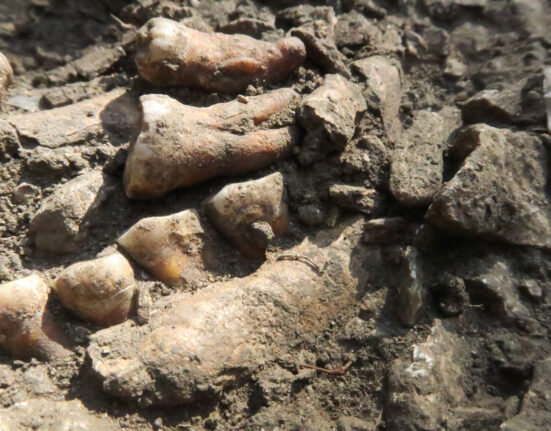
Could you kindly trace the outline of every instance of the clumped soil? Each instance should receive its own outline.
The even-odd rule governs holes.
[[[425,223],[425,208],[410,209],[397,202],[389,191],[389,168],[395,143],[385,134],[379,110],[368,105],[368,111],[358,120],[355,142],[367,149],[371,162],[362,168],[362,153],[351,150],[344,159],[335,153],[321,154],[313,164],[300,163],[294,156],[260,172],[236,178],[220,178],[150,201],[127,200],[121,185],[127,146],[136,136],[129,130],[118,130],[52,149],[30,139],[22,139],[17,147],[3,134],[0,143],[0,281],[11,281],[37,271],[52,281],[66,265],[95,257],[142,217],[170,214],[190,208],[200,209],[202,200],[229,182],[249,180],[277,170],[285,174],[292,219],[287,235],[271,246],[271,253],[288,248],[329,224],[356,216],[353,209],[336,206],[326,191],[335,182],[376,189],[385,199],[380,211],[362,217],[400,216],[420,227],[413,240],[404,237],[390,245],[380,245],[379,260],[370,263],[370,281],[359,287],[357,302],[314,336],[296,335],[288,354],[264,365],[218,399],[180,407],[141,408],[104,393],[85,353],[89,335],[101,328],[71,316],[52,294],[48,306],[76,350],[70,360],[49,363],[16,361],[0,352],[0,408],[35,398],[81,400],[88,410],[111,425],[131,430],[322,429],[467,429],[494,430],[521,411],[521,401],[530,387],[535,365],[551,355],[549,300],[550,296],[551,256],[544,248],[507,244],[494,235],[458,236]],[[243,31],[274,41],[292,27],[280,11],[296,4],[333,7],[337,18],[335,41],[346,62],[382,54],[401,66],[402,94],[399,120],[407,129],[418,110],[449,111],[450,132],[461,125],[461,107],[480,90],[505,91],[520,84],[521,110],[509,115],[503,106],[473,105],[467,120],[537,135],[545,145],[551,144],[541,101],[542,68],[549,63],[551,6],[542,0],[542,11],[531,12],[531,1],[333,0],[314,2],[231,0],[150,0],[122,1],[0,0],[0,50],[9,58],[15,73],[0,119],[63,106],[118,88],[130,90],[134,96],[162,92],[186,104],[200,107],[234,99],[230,96],[182,88],[156,88],[138,78],[134,58],[134,30],[154,16],[166,16],[204,30],[218,30],[239,19],[249,20]],[[27,237],[30,220],[54,187],[88,170],[102,170],[117,179],[114,191],[91,222],[88,236],[75,252],[59,257],[38,252]],[[388,377],[395,360],[412,361],[413,347],[425,342],[439,320],[454,337],[448,351],[455,351],[464,397],[458,422],[437,419],[439,408],[434,409],[436,425],[430,425],[408,390],[401,408],[389,398],[398,383]],[[406,306],[398,299],[401,271],[402,251],[410,243],[418,250],[424,297],[422,313],[413,327],[405,327],[399,317]],[[307,95],[322,83],[325,71],[310,57],[282,86],[289,86]],[[224,270],[212,274],[212,282],[253,273],[260,265],[230,251]],[[141,282],[149,288],[154,302],[179,290],[151,280],[140,271]],[[502,263],[511,289],[504,292],[487,281]],[[444,183],[454,177],[462,162],[444,154]],[[34,185],[31,198],[16,199],[15,191],[22,182]],[[350,364],[344,373],[334,374],[308,368],[304,364],[332,370]],[[443,410],[456,408],[453,401],[436,396]],[[445,379],[431,388],[417,387],[420,397],[445,384]],[[270,89],[259,86],[246,90],[250,96]],[[362,76],[354,74],[351,79],[361,84]],[[272,25],[251,24],[254,18]],[[218,236],[221,248],[231,246]],[[382,147],[373,146],[372,135]],[[41,416],[37,410],[25,414]]]

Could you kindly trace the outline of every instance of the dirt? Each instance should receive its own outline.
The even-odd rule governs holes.
[[[142,0],[128,1],[0,0],[0,48],[16,71],[0,113],[0,283],[38,273],[51,282],[67,265],[96,257],[140,219],[194,209],[203,215],[201,202],[227,184],[282,172],[286,183],[291,220],[287,233],[269,246],[268,257],[280,254],[321,231],[360,216],[364,220],[396,216],[396,222],[379,224],[361,264],[368,275],[357,288],[355,303],[342,309],[320,329],[289,334],[285,354],[261,363],[214,398],[176,406],[143,407],[105,392],[87,351],[91,336],[102,328],[72,316],[52,293],[48,307],[75,350],[71,358],[59,362],[21,361],[12,359],[0,349],[0,412],[26,400],[79,400],[90,415],[115,429],[148,430],[460,430],[551,429],[549,400],[545,401],[551,351],[551,256],[548,239],[540,237],[549,231],[549,134],[542,89],[543,69],[551,64],[551,4],[543,0],[321,0],[316,2],[235,0]],[[122,185],[128,145],[136,139],[135,114],[125,108],[145,94],[166,94],[184,104],[200,107],[233,100],[235,96],[179,87],[157,88],[138,77],[135,62],[135,30],[156,15],[179,20],[200,31],[242,32],[271,42],[288,34],[303,35],[310,57],[285,83],[249,86],[242,96],[253,96],[286,86],[305,96],[323,84],[325,74],[340,73],[362,88],[368,109],[356,114],[355,134],[338,147],[307,142],[308,156],[298,153],[267,168],[237,177],[213,179],[153,200],[128,200]],[[87,233],[68,254],[57,255],[39,250],[28,235],[31,220],[56,187],[90,170],[107,173],[116,185],[88,222]],[[478,157],[473,147],[456,158],[453,142],[460,126],[482,121],[519,140],[528,135],[519,148],[537,141],[537,149],[518,159],[510,149],[503,164],[497,156]],[[91,112],[93,127],[77,135],[65,135],[71,116],[45,118],[38,131],[21,127],[34,121],[31,116],[113,91],[127,91],[127,99],[116,101],[99,114]],[[390,114],[397,90],[402,92],[398,118],[405,135],[429,145],[442,130],[423,132],[423,110],[439,113],[445,134],[432,164],[425,155],[402,154],[416,145],[403,145]],[[429,204],[446,198],[445,186],[461,177],[461,192],[481,199],[458,197],[468,228],[452,230],[446,220],[431,224],[425,217]],[[225,258],[222,267],[208,274],[209,284],[252,275],[263,262],[245,259],[222,236],[211,230]],[[401,91],[394,82],[377,88],[353,63],[372,56],[383,56],[400,70]],[[155,280],[136,265],[140,286],[150,291],[153,303],[169,302],[183,291]],[[395,147],[401,150],[401,175],[407,177],[408,168],[416,173],[402,182],[415,206],[393,197],[390,177]],[[55,409],[55,405],[33,401],[21,415],[39,418],[32,429],[56,429],[39,409]],[[472,178],[489,169],[497,159],[502,170],[480,187]],[[416,196],[416,178],[421,182],[436,169],[428,195]],[[414,355],[419,349],[444,358],[429,367]],[[337,22],[334,32],[311,22],[333,13]],[[496,197],[481,214],[473,209],[496,190]],[[429,376],[420,385],[407,371],[409,366]],[[331,196],[330,187],[346,190],[346,200]],[[352,362],[343,374],[325,372],[319,368],[336,369]],[[515,222],[509,213],[524,214],[524,222]],[[468,157],[485,165],[473,167],[463,160]],[[319,136],[303,124],[303,135]]]

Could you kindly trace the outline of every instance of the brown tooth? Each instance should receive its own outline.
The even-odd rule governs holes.
[[[284,81],[303,62],[306,55],[305,45],[298,39],[293,37],[282,39],[275,43],[260,41],[245,35],[228,35],[221,33],[206,33],[190,28],[183,24],[166,18],[153,18],[138,31],[136,63],[141,77],[157,86],[167,86],[176,85],[202,88],[209,91],[228,93],[237,93],[244,90],[249,85],[257,82],[274,83]]]
[[[50,288],[37,274],[27,277],[0,285],[0,344],[13,358],[28,359],[35,357],[46,360],[52,360],[59,359],[71,353],[60,344],[62,333],[55,325],[46,309]]]
[[[139,199],[161,197],[173,189],[189,186],[217,176],[240,174],[263,168],[288,155],[298,140],[298,130],[290,125],[294,122],[294,109],[300,98],[293,90],[281,89],[260,96],[250,97],[248,104],[234,101],[205,108],[186,106],[167,96],[159,95],[142,96],[141,101],[143,114],[142,131],[129,152],[124,175],[125,190],[128,197]]]
[[[121,254],[117,252],[111,255],[92,260],[75,263],[64,270],[55,282],[55,290],[63,305],[80,317],[93,321],[101,325],[107,326],[124,321],[132,310],[134,301],[135,285],[134,272],[128,260]]]
[[[204,229],[197,212],[193,210],[188,210],[168,216],[144,218],[134,225],[118,239],[119,245],[124,248],[135,261],[159,280],[167,284],[175,286],[196,287],[200,283],[206,281],[205,269],[216,267],[219,263],[213,244]]]
[[[282,173],[277,172],[263,178],[246,182],[227,185],[217,193],[206,200],[204,204],[206,213],[209,218],[218,229],[233,242],[242,253],[253,258],[263,257],[268,244],[274,235],[281,236],[285,231],[289,221],[288,209],[285,198],[285,190]]]

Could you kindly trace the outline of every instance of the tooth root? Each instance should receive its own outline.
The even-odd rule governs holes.
[[[54,360],[70,354],[60,343],[62,336],[61,331],[55,326],[46,310],[46,305],[49,295],[49,287],[37,274],[31,276],[0,285],[0,345],[13,357],[24,359],[35,357],[46,360]]]
[[[217,258],[212,244],[202,225],[197,212],[193,210],[187,210],[179,213],[163,217],[151,217],[140,220],[118,239],[119,245],[124,248],[137,263],[152,274],[155,278],[167,284],[174,286],[193,287],[206,280],[205,269],[212,268],[217,265]]]
[[[190,28],[181,23],[165,18],[154,18],[147,22],[138,32],[136,62],[140,76],[155,85],[162,86],[178,85],[201,88],[212,92],[235,93],[242,91],[250,84],[257,82],[273,83],[285,80],[303,62],[306,55],[305,45],[298,39],[293,37],[282,39],[276,43],[260,41],[244,35],[228,35],[221,33],[205,33]]]
[[[105,326],[122,322],[127,318],[133,307],[135,287],[134,272],[128,260],[121,254],[117,252],[114,254],[96,259],[76,263],[65,269],[55,282],[55,290],[63,305],[79,316]]]
[[[174,189],[189,186],[217,176],[241,174],[262,168],[290,154],[299,137],[297,129],[289,126],[294,120],[289,105],[294,106],[298,101],[298,96],[293,90],[283,89],[252,98],[247,105],[235,101],[206,108],[199,108],[183,105],[167,96],[157,95],[142,96],[141,100],[143,115],[142,131],[129,152],[124,175],[125,192],[129,198],[149,198],[160,197]],[[273,129],[258,129],[269,126],[278,127]]]
[[[207,216],[218,229],[233,242],[242,253],[252,258],[262,257],[269,242],[274,235],[281,236],[286,231],[289,219],[282,173],[277,172],[261,179],[227,185],[214,195],[206,200],[204,205]]]

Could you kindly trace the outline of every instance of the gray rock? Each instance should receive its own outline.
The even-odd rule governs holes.
[[[303,102],[298,112],[299,121],[308,132],[298,157],[302,164],[309,164],[319,157],[331,151],[342,151],[354,135],[356,128],[356,116],[367,109],[366,103],[361,93],[361,88],[339,75],[326,75],[323,85],[304,98]]]
[[[551,419],[551,409],[549,401],[551,398],[551,356],[539,362],[535,365],[531,384],[529,389],[525,394],[522,400],[520,413],[512,418],[501,424],[500,431],[516,431],[520,430],[527,431],[538,431],[548,429]]]
[[[470,124],[483,122],[490,123],[513,123],[520,115],[522,111],[520,87],[516,86],[507,86],[502,89],[490,89],[481,91],[470,98],[462,107],[462,116],[465,124]]]
[[[376,45],[382,41],[382,35],[380,30],[366,19],[365,16],[356,11],[352,11],[349,13],[339,15],[335,30],[335,43],[340,50],[344,47],[360,47],[364,45]]]
[[[16,187],[13,194],[15,202],[19,204],[27,204],[31,202],[41,194],[41,190],[40,187],[29,183],[23,182]]]
[[[402,135],[400,144],[395,148],[390,169],[390,189],[395,198],[402,204],[409,207],[427,207],[431,202],[433,197],[441,187],[443,178],[443,151],[444,141],[446,137],[443,118],[438,114],[428,111],[418,111],[415,115],[412,126]]]
[[[29,236],[37,248],[42,251],[54,254],[65,254],[75,251],[87,234],[87,229],[92,217],[102,203],[106,200],[113,189],[113,184],[111,178],[98,171],[94,171],[82,175],[62,185],[58,186],[50,196],[46,198],[30,223]]]
[[[340,207],[360,212],[369,216],[380,214],[384,207],[385,200],[383,195],[375,189],[367,189],[363,187],[347,185],[345,184],[334,184],[329,189],[329,196],[333,203]]]
[[[345,57],[337,48],[335,44],[335,27],[337,20],[332,8],[320,8],[325,10],[330,9],[322,19],[317,19],[309,21],[297,28],[291,29],[290,35],[300,38],[306,47],[307,57],[313,62],[323,69],[327,73],[337,73],[342,75],[347,78],[350,78],[350,72],[345,63]]]
[[[436,323],[425,343],[414,344],[411,359],[398,359],[393,362],[389,371],[387,389],[385,411],[387,430],[392,431],[436,430],[443,429],[440,424],[447,423],[454,418],[456,406],[466,399],[461,380],[463,372],[459,364],[461,356],[467,351],[467,347],[458,335],[448,331],[441,323]]]
[[[87,410],[81,402],[77,400],[67,401],[55,401],[44,399],[33,399],[18,403],[6,409],[0,409],[0,426],[2,431],[25,431],[29,430],[42,431],[59,431],[100,430],[110,431],[121,430],[118,426],[111,422],[97,417]]]
[[[382,56],[374,56],[356,61],[352,65],[352,69],[365,80],[365,85],[364,94],[369,106],[380,110],[385,128],[390,141],[397,142],[399,138],[401,130],[401,123],[398,115],[401,102],[402,91],[401,78],[401,73],[398,67]]]
[[[399,264],[394,275],[398,296],[398,308],[396,313],[403,324],[409,327],[413,326],[420,317],[423,307],[425,293],[422,281],[421,269],[419,262],[419,253],[414,247],[408,246],[403,250]]]
[[[460,315],[468,304],[469,302],[469,297],[466,291],[465,283],[463,279],[459,277],[450,276],[449,274],[444,274],[430,288],[432,293],[436,296],[437,306],[442,314],[447,317],[452,317]]]
[[[464,138],[455,151],[463,155],[470,149],[474,148],[457,173],[436,195],[427,213],[427,219],[433,224],[450,232],[493,238],[515,244],[547,248],[551,248],[551,206],[546,191],[546,185],[548,181],[548,165],[546,151],[539,138],[524,132],[515,133],[507,130],[484,127]]]
[[[498,261],[485,272],[475,277],[465,278],[465,282],[470,299],[471,304],[483,307],[485,312],[502,319],[506,322],[516,324],[528,332],[534,332],[539,329],[539,325],[537,321],[531,317],[530,311],[521,301],[509,269],[505,263]]]
[[[308,225],[318,225],[322,224],[325,219],[325,213],[319,204],[306,204],[298,207],[298,215],[300,220],[304,223]]]

